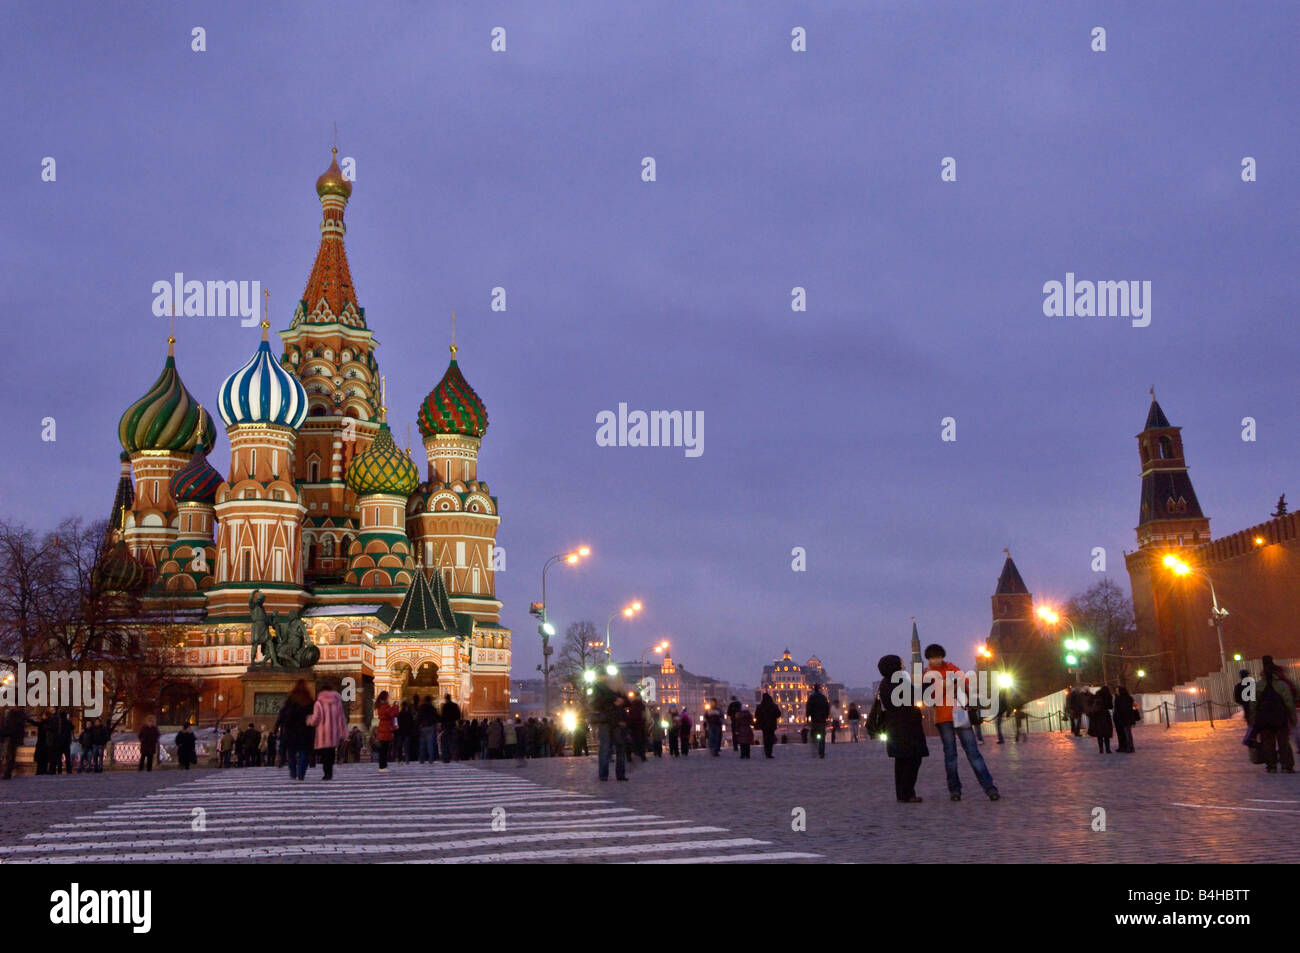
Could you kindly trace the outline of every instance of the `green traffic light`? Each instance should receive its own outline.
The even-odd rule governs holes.
[[[1068,665],[1072,666],[1077,665],[1078,661],[1077,657],[1073,654],[1065,655],[1065,660]]]

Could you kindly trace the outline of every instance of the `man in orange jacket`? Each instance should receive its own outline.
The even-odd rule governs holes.
[[[938,702],[934,705],[936,724],[943,747],[947,783],[952,801],[961,801],[961,783],[958,773],[957,743],[961,744],[981,786],[990,800],[997,801],[1000,796],[978,747],[965,705],[969,696],[969,688],[965,675],[960,668],[946,661],[946,651],[939,644],[931,644],[923,652],[928,663],[924,678],[927,685],[937,681],[943,683]],[[954,687],[961,692],[954,698]]]

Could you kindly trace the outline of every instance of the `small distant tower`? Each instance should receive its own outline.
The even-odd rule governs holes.
[[[911,660],[912,672],[916,671],[918,667],[924,667],[924,662],[922,655],[919,634],[915,618],[913,621],[911,639]]]
[[[1209,520],[1202,512],[1190,479],[1185,459],[1180,427],[1172,426],[1151,391],[1152,399],[1144,429],[1137,437],[1142,468],[1139,524],[1136,529],[1139,549],[1195,546],[1210,541]]]

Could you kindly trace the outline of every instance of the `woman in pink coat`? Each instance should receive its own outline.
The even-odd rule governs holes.
[[[314,745],[318,760],[323,766],[323,780],[332,780],[337,747],[346,734],[347,724],[341,697],[330,681],[322,682],[316,698],[312,714],[307,718],[307,724],[315,728]]]

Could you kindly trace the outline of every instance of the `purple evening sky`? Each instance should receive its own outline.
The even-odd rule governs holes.
[[[1061,599],[1092,584],[1091,549],[1106,547],[1110,575],[1129,589],[1121,552],[1133,547],[1139,487],[1136,444],[1151,386],[1186,440],[1192,477],[1216,534],[1261,522],[1284,490],[1300,503],[1295,384],[1297,6],[1267,2],[1053,3],[625,3],[551,1],[514,4],[8,4],[0,66],[7,107],[2,170],[11,190],[0,224],[9,330],[0,513],[46,529],[65,516],[106,517],[117,477],[117,417],[156,378],[164,358],[167,320],[151,315],[151,283],[173,276],[259,281],[271,291],[273,329],[286,328],[318,247],[320,208],[312,185],[328,163],[332,122],[357,171],[346,236],[351,269],[389,386],[390,420],[399,439],[446,366],[450,309],[458,311],[461,366],[491,413],[479,471],[500,498],[508,569],[496,578],[505,623],[515,629],[515,677],[530,677],[541,656],[529,604],[546,557],[580,541],[596,548],[589,564],[549,574],[554,620],[604,619],[631,596],[646,602],[643,618],[614,626],[620,658],[666,636],[687,668],[750,684],[785,646],[853,685],[871,680],[879,654],[905,649],[912,616],[963,665],[989,629],[989,598],[1008,545],[1035,596]],[[187,387],[212,409],[220,382],[254,351],[259,333],[233,318],[179,318],[177,363]],[[1070,271],[1082,278],[1152,281],[1152,319],[1044,317],[1042,285]],[[597,447],[596,413],[628,407],[704,412],[705,450]],[[942,157],[957,158],[958,181],[940,182]],[[507,288],[508,312],[490,311],[490,290]],[[1258,182],[1241,181],[1242,157],[1258,159]],[[1092,27],[1106,27],[1108,52],[1090,50]],[[807,288],[808,311],[791,311],[792,287]],[[641,181],[641,157],[656,158],[658,181]],[[957,418],[957,442],[940,441],[943,417]],[[806,27],[808,52],[791,51],[792,28]],[[496,26],[507,29],[507,53],[488,48]],[[1258,419],[1258,441],[1242,442],[1244,416]],[[807,548],[807,572],[791,571],[793,547]],[[41,419],[57,418],[57,441],[41,441]],[[40,180],[44,156],[57,159],[57,182]],[[207,52],[191,51],[192,27],[205,28]],[[224,435],[212,461],[228,466]]]

